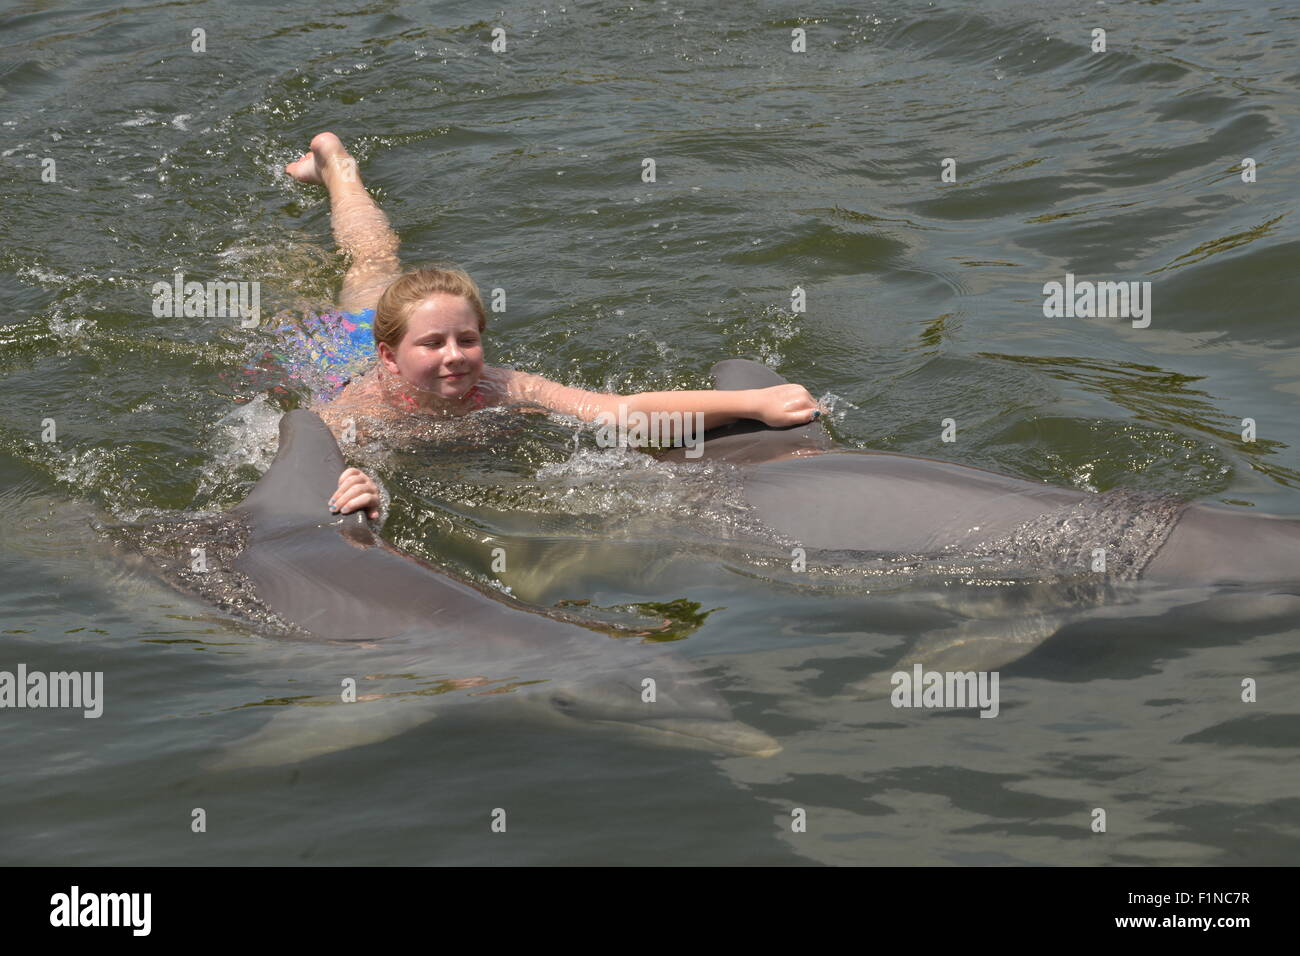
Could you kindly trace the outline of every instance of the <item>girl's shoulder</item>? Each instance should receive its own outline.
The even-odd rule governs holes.
[[[530,401],[539,384],[547,381],[542,377],[510,368],[484,366],[477,388],[486,404],[494,405],[503,404],[511,404]]]
[[[373,367],[349,380],[342,389],[328,404],[336,409],[359,409],[382,404],[380,391]]]
[[[388,405],[383,399],[382,391],[371,368],[365,373],[350,380],[339,393],[330,400],[312,404],[311,410],[317,413],[337,435],[341,429],[350,425],[356,428],[360,420],[367,419],[378,421],[398,418],[397,410]]]

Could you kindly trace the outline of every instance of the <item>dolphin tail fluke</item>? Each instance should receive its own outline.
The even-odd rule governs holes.
[[[349,703],[304,702],[275,706],[276,713],[268,723],[255,733],[234,743],[206,764],[207,771],[223,771],[244,768],[291,765],[316,757],[390,739],[434,719],[435,711],[422,700],[397,698]]]

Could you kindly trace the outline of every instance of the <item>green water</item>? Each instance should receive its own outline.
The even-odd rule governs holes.
[[[400,235],[406,264],[451,258],[509,302],[488,328],[488,360],[588,388],[626,391],[706,386],[713,361],[756,357],[833,404],[832,431],[843,446],[933,456],[1076,489],[1163,492],[1282,514],[1300,515],[1300,335],[1296,330],[1297,15],[1285,4],[906,3],[797,8],[779,4],[595,3],[481,8],[472,4],[6,4],[0,20],[0,515],[0,666],[105,671],[106,714],[0,710],[0,860],[12,863],[1282,863],[1296,859],[1297,624],[1269,629],[1113,619],[1068,629],[1003,673],[1001,717],[908,712],[841,699],[843,686],[891,665],[926,625],[852,585],[800,588],[768,575],[694,477],[578,448],[566,423],[488,418],[468,432],[434,433],[377,461],[395,502],[386,533],[399,546],[471,574],[486,574],[488,537],[529,555],[511,585],[529,601],[683,602],[712,612],[679,644],[711,674],[737,714],[786,748],[768,761],[648,748],[616,737],[495,721],[490,710],[294,766],[214,775],[201,764],[280,700],[317,692],[336,667],[322,649],[288,650],[147,579],[114,556],[88,523],[169,510],[216,511],[242,500],[273,453],[277,414],[300,396],[254,394],[238,371],[265,343],[225,318],[155,318],[150,287],[173,277],[260,282],[264,312],[330,302],[341,278],[322,190],[291,183],[281,170],[323,128],[341,135]],[[1152,282],[1153,320],[1044,318],[1042,285],[1065,277]],[[698,513],[693,533],[656,529],[655,515]],[[511,810],[508,836],[487,829],[493,807]],[[1260,681],[1259,704],[1238,701],[1241,676]],[[1092,808],[1108,808],[1108,834],[1090,831]],[[208,834],[190,832],[192,808],[208,810]],[[793,807],[809,811],[808,832],[790,832]],[[1092,28],[1107,29],[1108,52],[1090,52]],[[791,53],[791,29],[803,26],[809,51]],[[494,26],[506,28],[507,52],[489,50]],[[957,442],[939,440],[943,419],[957,421]],[[656,159],[656,183],[641,181],[643,158]],[[1257,161],[1257,181],[1241,182],[1244,157]],[[192,29],[205,30],[206,53],[191,52]],[[956,159],[956,183],[940,179],[944,158]],[[1241,441],[1242,419],[1256,421],[1258,440]]]

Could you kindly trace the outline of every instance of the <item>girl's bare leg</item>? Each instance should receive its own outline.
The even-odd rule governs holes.
[[[369,195],[361,181],[356,163],[333,133],[323,132],[312,138],[310,151],[286,167],[286,172],[301,182],[323,185],[329,192],[333,232],[340,249],[350,260],[339,296],[339,306],[344,312],[375,308],[382,293],[402,271],[398,257],[399,238],[392,229],[386,216]]]

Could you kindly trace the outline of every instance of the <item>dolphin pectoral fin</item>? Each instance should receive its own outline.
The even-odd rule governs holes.
[[[876,673],[848,687],[849,692],[864,698],[888,697],[893,689],[892,676],[901,670],[910,673],[918,663],[927,671],[952,672],[995,671],[1026,656],[1074,618],[1068,614],[1031,614],[1010,618],[969,620],[926,636],[890,670]]]
[[[291,765],[316,757],[390,739],[434,719],[436,712],[424,700],[399,698],[351,703],[306,702],[276,706],[277,712],[266,725],[253,734],[238,741],[205,764],[205,769],[216,772],[243,768]]]

